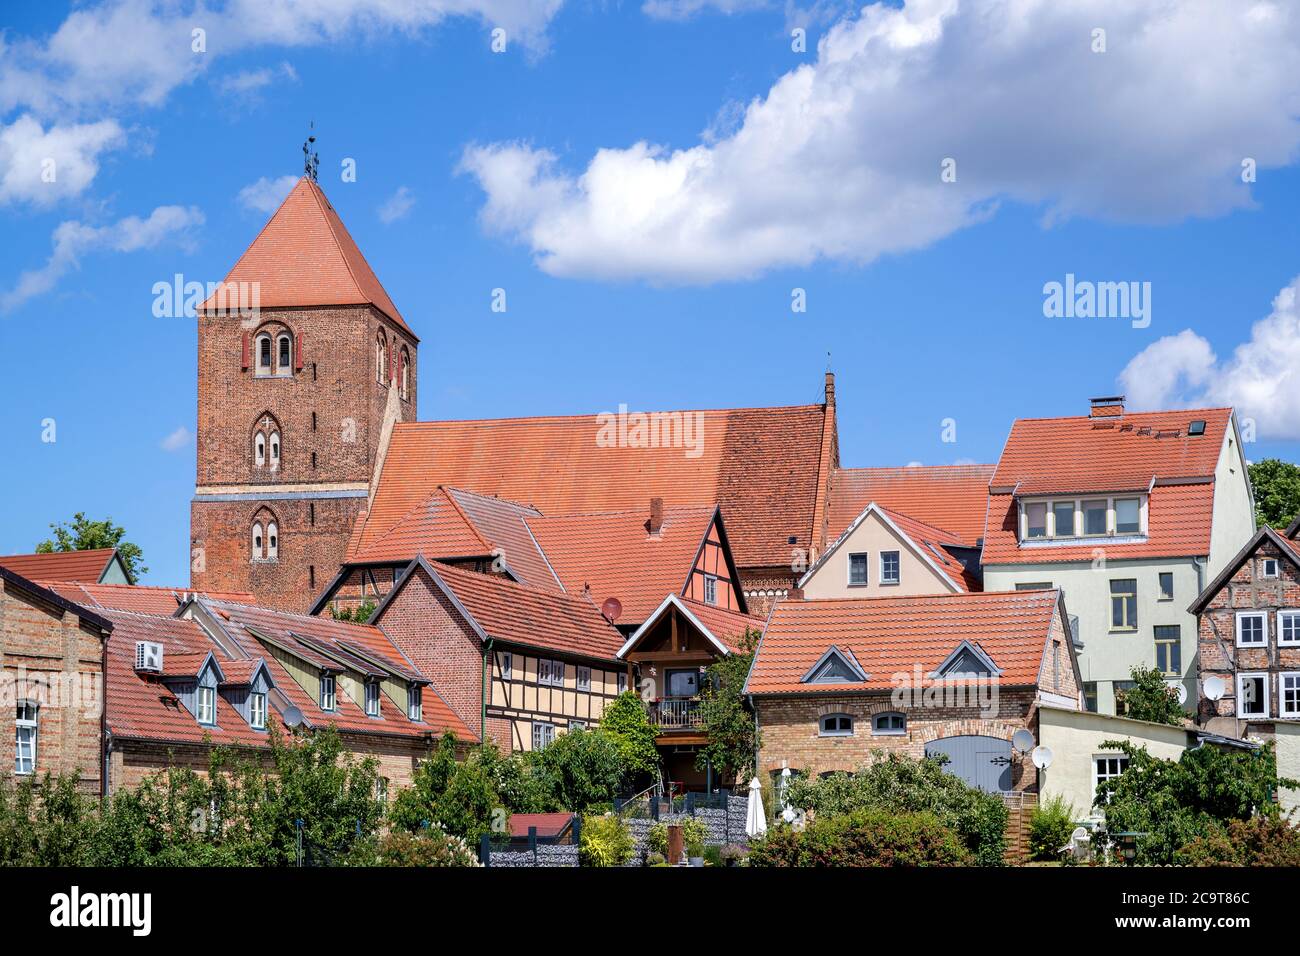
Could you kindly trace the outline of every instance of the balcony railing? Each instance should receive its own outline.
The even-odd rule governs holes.
[[[702,725],[700,709],[700,699],[696,697],[684,697],[680,698],[663,698],[654,703],[651,708],[650,719],[665,731],[675,731],[696,729]]]

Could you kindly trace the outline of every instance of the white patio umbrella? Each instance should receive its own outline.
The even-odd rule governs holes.
[[[767,828],[766,819],[761,796],[761,788],[758,778],[754,777],[750,783],[746,825],[745,829],[748,836],[753,837],[760,836],[765,833]]]

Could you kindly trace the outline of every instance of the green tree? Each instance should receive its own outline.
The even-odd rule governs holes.
[[[1174,725],[1182,725],[1187,715],[1178,700],[1177,691],[1166,683],[1166,679],[1157,669],[1134,666],[1129,673],[1134,685],[1124,691],[1125,716],[1137,720]]]
[[[752,713],[748,707],[743,691],[760,635],[757,630],[749,629],[740,639],[737,649],[708,667],[700,704],[701,724],[710,742],[699,750],[696,762],[697,768],[702,769],[711,764],[725,784],[753,776],[756,750],[760,742]]]
[[[480,753],[477,748],[469,753],[463,762],[456,762],[456,737],[448,732],[440,741],[433,755],[417,768],[411,786],[397,793],[388,817],[395,828],[415,833],[428,826],[439,825],[451,834],[475,846],[483,834],[505,829],[508,819],[508,811],[496,790],[493,771],[494,748]]]
[[[749,857],[749,865],[757,867],[814,867],[959,866],[970,865],[972,858],[959,836],[931,812],[892,812],[881,809],[860,809],[844,815],[819,816],[800,832],[784,826],[769,832],[766,838],[755,842]]]
[[[1208,745],[1186,750],[1177,761],[1159,759],[1128,741],[1105,741],[1101,748],[1123,752],[1129,760],[1126,769],[1119,775],[1098,785],[1095,805],[1104,813],[1108,832],[1138,832],[1138,863],[1165,865],[1179,862],[1179,852],[1199,838],[1223,836],[1232,820],[1247,821],[1258,816],[1275,817],[1281,814],[1274,798],[1278,788],[1300,789],[1300,782],[1277,776],[1276,760],[1272,743],[1256,749],[1227,748]]]
[[[367,623],[370,619],[377,607],[377,603],[371,598],[366,598],[360,605],[354,608],[341,608],[331,607],[330,611],[334,620],[360,624]]]
[[[44,540],[36,545],[36,553],[67,552],[108,548],[116,548],[125,566],[129,582],[135,584],[141,575],[149,571],[143,564],[143,552],[139,546],[124,540],[125,529],[112,523],[111,518],[95,521],[88,519],[83,512],[77,512],[71,522],[52,524],[53,538]]]
[[[657,776],[660,765],[660,757],[655,745],[656,729],[650,720],[645,706],[637,694],[629,690],[621,694],[605,708],[601,718],[600,729],[607,734],[619,749],[628,785],[638,789],[647,779]]]
[[[612,738],[601,730],[574,729],[558,736],[552,743],[530,755],[530,761],[541,780],[548,796],[549,810],[584,812],[595,806],[610,804],[618,793],[624,777],[624,765],[619,747]]]
[[[1248,466],[1249,477],[1255,494],[1257,526],[1286,527],[1300,514],[1300,466],[1277,459],[1265,459]]]

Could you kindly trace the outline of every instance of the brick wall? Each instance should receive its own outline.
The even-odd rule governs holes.
[[[77,615],[47,604],[25,590],[0,579],[0,677],[4,682],[0,692],[0,772],[13,774],[16,754],[16,700],[25,699],[38,703],[36,775],[78,773],[85,792],[100,792],[102,743],[101,720],[103,701],[103,642],[98,632],[82,625]]]
[[[873,751],[898,752],[918,759],[924,757],[926,744],[940,738],[964,735],[977,735],[1009,740],[1017,729],[1033,728],[1035,691],[1024,689],[1000,691],[995,712],[986,717],[975,707],[904,708],[907,732],[900,735],[872,734],[871,715],[887,711],[899,711],[887,695],[876,697],[851,696],[837,697],[757,699],[761,737],[760,770],[765,773],[781,767],[784,760],[792,767],[814,776],[829,771],[854,771],[870,761]],[[829,713],[847,713],[855,719],[853,736],[820,736],[819,719]],[[1012,757],[1012,790],[1022,790],[1036,785],[1035,770],[1027,758]]]
[[[1268,672],[1270,716],[1277,716],[1279,696],[1278,673],[1285,671],[1300,671],[1300,647],[1279,646],[1276,611],[1280,609],[1300,609],[1300,572],[1281,555],[1277,546],[1264,538],[1255,552],[1218,592],[1198,617],[1198,657],[1200,673],[1199,692],[1206,677],[1218,676],[1224,679],[1228,691],[1218,702],[1210,701],[1200,692],[1200,713],[1203,718],[1236,715],[1236,672]],[[1267,640],[1263,647],[1236,647],[1236,615],[1239,610],[1266,610]],[[1258,574],[1264,558],[1278,559],[1278,578],[1266,579]]]
[[[385,609],[382,619],[377,622],[388,636],[434,684],[438,693],[471,730],[477,733],[482,719],[482,656],[478,639],[461,615],[423,569],[417,567],[412,578]],[[506,729],[505,739],[496,741],[509,751],[509,737]]]
[[[251,590],[266,606],[302,611],[341,565],[352,524],[365,502],[364,496],[344,499],[316,498],[320,493],[364,492],[375,466],[391,387],[376,381],[374,344],[378,332],[406,347],[411,359],[409,395],[396,406],[402,421],[417,417],[417,346],[371,306],[263,310],[256,325],[248,329],[236,318],[208,315],[199,317],[196,485],[201,494],[239,495],[239,500],[195,500],[191,507],[192,587],[220,590]],[[302,337],[301,367],[288,376],[256,375],[256,337],[264,331]],[[250,528],[260,508],[275,514],[280,537],[279,560],[257,568],[251,560]],[[255,465],[254,433],[266,418],[280,433],[281,453],[279,468]],[[250,368],[242,368],[244,333],[250,337]]]

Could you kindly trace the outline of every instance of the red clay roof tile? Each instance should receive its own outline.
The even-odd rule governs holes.
[[[34,582],[60,581],[81,582],[94,584],[98,582],[116,551],[114,548],[106,548],[64,552],[38,553],[0,556],[0,565]]]
[[[989,481],[994,471],[994,465],[964,465],[839,469],[834,472],[830,500],[829,539],[834,540],[874,501],[882,507],[952,533],[965,545],[972,546],[983,536]]]

